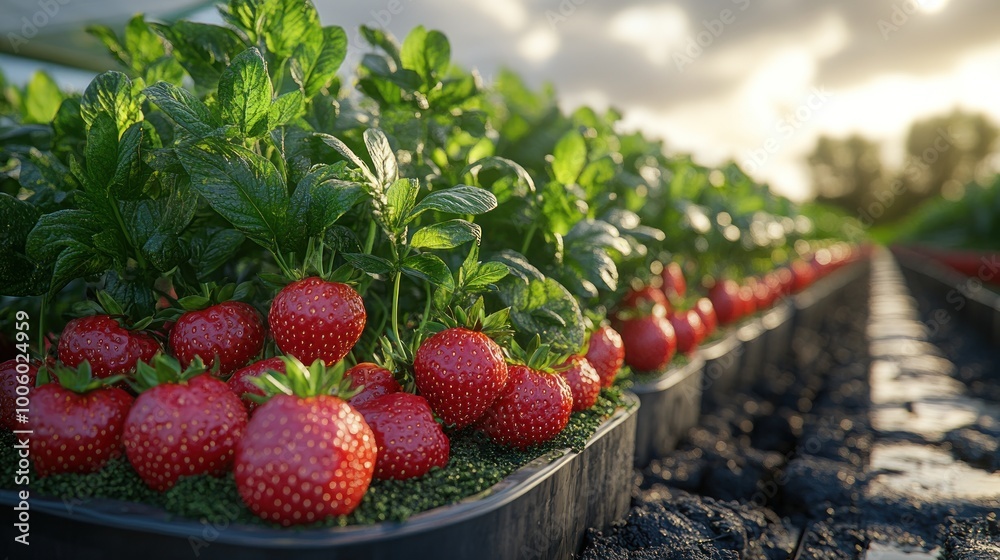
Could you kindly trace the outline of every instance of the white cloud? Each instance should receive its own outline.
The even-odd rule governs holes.
[[[685,39],[688,27],[688,20],[684,10],[673,4],[658,6],[635,6],[627,8],[615,14],[607,29],[612,39],[636,48],[654,65],[662,65],[670,60],[671,50]]]

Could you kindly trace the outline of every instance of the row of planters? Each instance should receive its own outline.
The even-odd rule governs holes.
[[[748,378],[775,346],[753,341],[791,325],[786,295],[806,290],[817,278],[865,255],[846,235],[845,220],[819,207],[798,207],[753,181],[733,164],[714,170],[665,153],[660,143],[616,131],[619,114],[582,108],[566,116],[549,90],[533,91],[508,72],[490,86],[450,62],[450,45],[442,33],[417,28],[400,44],[380,30],[361,28],[367,52],[349,79],[338,73],[349,47],[343,28],[321,25],[314,7],[304,0],[234,0],[219,8],[226,25],[149,22],[137,15],[119,35],[107,28],[92,29],[124,68],[97,76],[82,95],[63,93],[42,73],[23,88],[5,86],[0,105],[0,289],[2,293],[0,391],[4,427],[2,501],[31,508],[15,515],[43,557],[105,558],[140,547],[151,557],[265,557],[278,549],[304,557],[385,558],[404,553],[432,557],[565,557],[578,549],[587,527],[606,527],[628,508],[637,424],[658,426],[635,412],[670,413],[677,403],[638,404],[625,388],[642,395],[691,382],[703,361],[720,362],[739,341]],[[24,429],[31,431],[28,456],[15,448]],[[714,384],[720,399],[738,374]]]

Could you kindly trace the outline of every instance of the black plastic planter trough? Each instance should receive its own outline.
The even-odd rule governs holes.
[[[740,367],[742,362],[743,344],[736,330],[730,330],[720,339],[701,348],[697,353],[705,362],[702,380],[702,408],[707,409],[731,396],[741,385],[739,377]]]
[[[895,255],[905,276],[912,282],[941,296],[952,309],[961,313],[973,324],[991,334],[994,344],[1000,346],[1000,296],[985,286],[981,278],[968,277],[954,270],[948,268],[934,261],[898,251]],[[991,269],[983,272],[992,273]]]
[[[635,444],[635,466],[644,467],[652,460],[663,456],[676,448],[678,442],[688,431],[698,423],[701,407],[704,360],[699,356],[695,356],[685,365],[670,369],[655,381],[635,385],[629,389],[639,398],[641,405],[638,411]]]
[[[635,397],[628,396],[629,409],[621,409],[598,429],[581,453],[565,451],[538,458],[488,490],[459,503],[422,512],[404,522],[314,530],[281,530],[240,525],[216,526],[187,519],[173,519],[159,508],[111,500],[90,500],[74,503],[33,497],[30,502],[30,547],[13,543],[13,507],[18,501],[14,491],[0,491],[3,512],[3,548],[18,547],[0,552],[15,558],[102,560],[117,558],[170,559],[263,559],[384,560],[397,558],[442,560],[475,558],[479,560],[572,559],[582,546],[588,527],[603,529],[626,514],[629,507],[637,409]]]
[[[821,279],[793,297],[795,308],[795,329],[803,328],[816,330],[838,298],[844,288],[866,275],[869,265],[867,258],[850,264]]]

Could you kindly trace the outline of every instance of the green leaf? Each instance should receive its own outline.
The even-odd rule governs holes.
[[[192,185],[220,215],[258,244],[275,252],[279,252],[279,241],[285,234],[289,204],[287,189],[281,176],[270,161],[245,148],[228,144],[216,139],[207,139],[193,146],[178,149],[178,156],[191,178]]]
[[[22,250],[26,241],[28,233],[35,225],[39,217],[39,213],[32,204],[27,203],[5,193],[0,193],[0,259],[14,251]]]
[[[305,238],[317,235],[333,225],[346,213],[365,197],[365,193],[359,185],[341,180],[343,163],[333,166],[323,166],[314,170],[300,181],[291,198],[291,214],[294,220],[298,220],[305,229]]]
[[[102,42],[111,54],[124,66],[129,68],[131,61],[130,57],[125,48],[119,40],[116,34],[110,27],[103,25],[94,25],[86,27],[87,33],[91,34]]]
[[[104,272],[110,267],[111,263],[108,257],[99,253],[94,249],[88,246],[74,242],[66,242],[66,248],[59,255],[54,266],[49,291],[50,295],[56,293],[72,280]]]
[[[87,173],[91,187],[104,194],[115,174],[117,165],[119,144],[116,124],[110,113],[102,112],[95,116],[89,129],[85,151]]]
[[[175,174],[160,177],[159,185],[160,195],[157,199],[143,198],[137,201],[128,201],[121,204],[121,213],[137,250],[159,271],[165,272],[184,261],[185,255],[179,237],[194,217],[198,208],[199,198],[186,181],[178,179]]]
[[[382,185],[388,185],[394,182],[398,179],[398,170],[395,156],[386,136],[380,129],[375,128],[364,130],[364,139],[366,146],[375,168],[377,178]]]
[[[587,152],[586,145],[582,135],[578,131],[574,130],[565,134],[555,146],[553,157],[552,168],[556,181],[563,184],[571,184],[575,182],[586,164]]]
[[[399,47],[394,38],[384,30],[363,25],[361,25],[360,30],[366,41],[373,46],[380,48],[384,53],[390,57],[397,67],[401,65],[401,61]]]
[[[85,90],[81,100],[81,115],[89,128],[100,113],[106,113],[111,116],[119,133],[137,122],[143,120],[140,100],[133,96],[132,83],[126,75],[120,72],[109,71],[101,74],[94,78]]]
[[[265,3],[268,9],[264,16],[265,24],[263,30],[263,34],[268,50],[279,58],[287,58],[292,56],[297,46],[312,32],[319,29],[319,17],[312,2],[304,2],[300,0],[271,0]]]
[[[48,123],[53,120],[59,107],[63,100],[63,95],[55,81],[46,73],[42,71],[37,71],[28,83],[25,92],[23,123]]]
[[[175,122],[179,126],[195,137],[201,138],[211,133],[221,125],[206,105],[195,96],[185,89],[165,82],[159,82],[143,90],[144,94]]]
[[[481,228],[477,225],[461,219],[456,219],[430,225],[415,232],[412,237],[410,244],[415,248],[432,249],[449,249],[457,247],[471,240],[478,244],[481,238]]]
[[[533,280],[542,280],[546,277],[522,255],[512,250],[504,250],[493,257],[496,261],[506,266],[513,277],[519,279],[526,284]]]
[[[246,239],[245,235],[237,230],[209,228],[210,229],[199,229],[191,241],[190,248],[191,257],[189,261],[199,280],[204,280],[208,278],[217,270],[234,256]]]
[[[232,59],[247,48],[242,39],[232,30],[226,27],[180,20],[167,25],[155,23],[149,25],[172,45],[174,55],[193,79],[196,91],[212,91]]]
[[[471,214],[476,215],[485,213],[497,207],[497,198],[490,192],[481,188],[464,185],[459,185],[451,188],[432,192],[425,197],[413,208],[408,219],[412,219],[427,210],[432,210],[455,214]]]
[[[368,274],[375,275],[389,274],[395,271],[393,264],[386,259],[377,256],[364,253],[342,253],[342,255],[351,266]]]
[[[268,119],[271,109],[273,91],[264,58],[256,47],[251,47],[235,57],[229,67],[224,70],[219,81],[218,94],[224,120],[235,125],[245,137],[258,137],[268,132]]]
[[[409,33],[403,43],[400,53],[400,59],[404,68],[417,72],[423,79],[425,83],[431,83],[435,75],[447,70],[450,58],[450,46],[446,37],[438,31],[428,31],[422,26],[418,26]]]
[[[527,171],[520,165],[513,161],[502,157],[492,156],[476,161],[468,166],[462,171],[462,175],[471,174],[479,186],[489,189],[497,198],[500,204],[512,199],[522,199],[537,191],[534,183]]]
[[[454,289],[454,280],[451,272],[446,263],[441,259],[435,255],[426,253],[422,254],[410,256],[403,260],[401,264],[402,272],[412,277],[430,282],[435,285],[444,287],[450,289]]]
[[[94,235],[105,229],[105,224],[99,217],[88,211],[77,209],[68,209],[41,216],[38,221],[28,235],[25,247],[27,255],[36,262],[48,264],[54,262],[58,256],[70,243],[83,244],[90,244]]]
[[[349,148],[344,142],[337,138],[326,134],[318,133],[316,134],[324,143],[333,148],[344,157],[351,162],[355,164],[364,175],[367,180],[373,184],[377,184],[378,180],[366,163]]]
[[[128,55],[129,62],[126,64],[141,75],[146,68],[165,55],[166,51],[159,36],[155,34],[145,20],[143,15],[139,14],[131,18],[124,30],[124,47]]]
[[[582,313],[576,300],[567,289],[552,278],[531,279],[527,284],[510,278],[499,285],[501,298],[506,306],[511,307],[511,319],[520,334],[533,336],[539,334],[557,353],[568,354],[578,352],[584,343],[585,329]]]
[[[150,122],[141,122],[132,125],[126,129],[118,143],[114,174],[112,178],[110,192],[113,198],[125,200],[135,199],[141,195],[146,188],[151,169],[142,162],[141,155],[144,139],[154,133]]]
[[[510,269],[504,264],[497,262],[487,262],[480,265],[473,273],[468,275],[465,280],[464,286],[467,290],[472,291],[480,290],[497,283],[501,280],[510,275]]]
[[[298,74],[296,81],[304,91],[306,98],[311,98],[330,85],[336,77],[338,70],[346,57],[348,42],[346,33],[343,28],[335,26],[322,27],[322,40],[317,44],[303,43],[296,48],[295,57],[299,67]]]
[[[383,212],[383,220],[393,232],[401,228],[413,217],[409,214],[414,208],[420,189],[419,183],[416,179],[404,178],[393,182],[386,191],[386,202]]]
[[[302,112],[304,101],[302,92],[298,90],[294,90],[276,98],[270,109],[268,128],[273,129],[289,123],[300,115]]]

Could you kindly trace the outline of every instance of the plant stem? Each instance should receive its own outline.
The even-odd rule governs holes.
[[[402,342],[399,334],[398,325],[399,296],[402,273],[396,271],[395,276],[393,292],[392,313],[392,328],[394,337],[400,349],[402,347]]]
[[[365,243],[364,252],[370,255],[374,245],[375,237],[377,233],[378,225],[374,219],[372,219],[369,224],[369,228],[367,236]]]
[[[531,225],[523,243],[521,250],[521,254],[525,255],[527,252],[533,239],[533,237],[537,230],[537,222]]]

